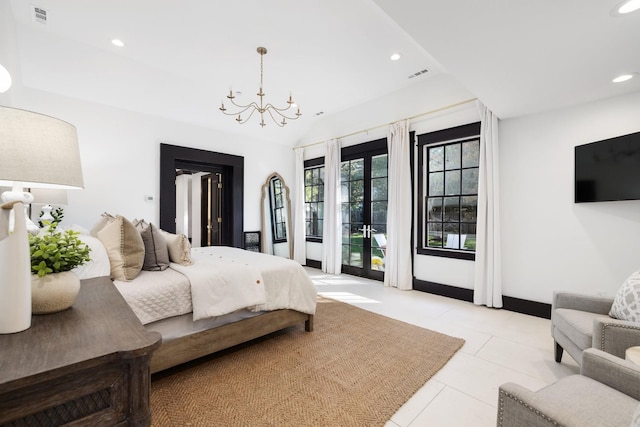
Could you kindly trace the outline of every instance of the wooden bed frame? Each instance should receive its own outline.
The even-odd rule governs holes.
[[[151,360],[151,373],[155,373],[178,365],[234,346],[266,335],[294,325],[303,322],[305,323],[305,331],[309,332],[313,331],[313,316],[293,310],[284,309],[272,311],[253,317],[199,332],[169,341],[163,342],[157,350],[153,352]]]

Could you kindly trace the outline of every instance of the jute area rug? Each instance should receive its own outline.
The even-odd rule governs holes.
[[[152,376],[151,388],[152,426],[251,426],[331,426],[383,426],[399,408],[445,364],[465,341],[389,318],[337,301],[319,298],[313,333],[304,332],[302,324],[217,354]]]

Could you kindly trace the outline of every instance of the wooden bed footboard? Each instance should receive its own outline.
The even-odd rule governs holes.
[[[286,309],[267,312],[263,314],[211,329],[206,330],[163,343],[153,354],[151,360],[151,373],[155,373],[178,365],[234,346],[302,322],[305,324],[305,331],[309,332],[313,331],[313,316],[293,310]]]

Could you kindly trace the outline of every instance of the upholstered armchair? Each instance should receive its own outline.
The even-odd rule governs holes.
[[[640,345],[640,323],[615,319],[609,316],[614,299],[560,292],[555,292],[553,296],[551,319],[551,333],[555,343],[555,362],[560,362],[565,349],[580,366],[582,362],[582,356],[583,350],[593,347],[624,359],[626,348]]]
[[[498,416],[497,427],[575,426],[584,427],[621,426],[630,427],[640,404],[640,366],[602,351],[593,348],[583,351],[581,371],[580,375],[567,376],[538,391],[534,392],[514,383],[503,384],[499,389]]]

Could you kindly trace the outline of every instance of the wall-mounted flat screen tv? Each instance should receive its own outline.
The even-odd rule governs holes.
[[[575,203],[626,200],[635,200],[640,199],[640,132],[617,137],[575,147]]]

